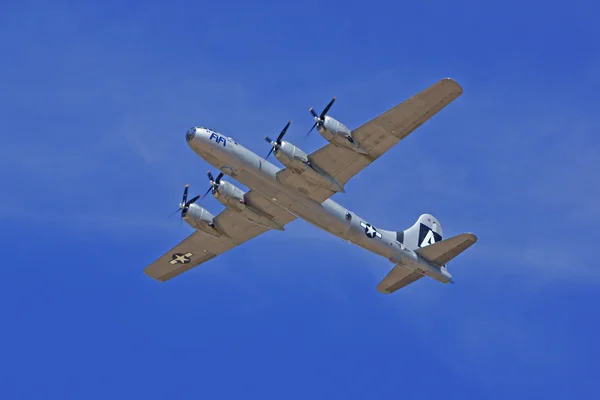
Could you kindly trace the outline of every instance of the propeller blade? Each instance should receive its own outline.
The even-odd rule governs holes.
[[[265,140],[270,143],[272,147],[269,152],[265,158],[265,160],[274,152],[275,148],[274,144],[272,143],[276,143],[277,145],[281,145],[281,141],[284,136],[286,133],[292,121],[290,119],[281,132],[278,136],[275,142],[270,138],[267,136],[265,136]]]
[[[179,208],[167,216],[165,219],[167,219],[174,215],[176,213],[180,211],[181,209],[181,207],[179,207]]]
[[[218,186],[224,174],[222,171],[219,175],[218,175],[216,179],[215,179],[210,170],[207,173],[208,177],[210,181],[210,185],[207,191],[205,192],[204,197],[205,198],[212,189],[216,186]]]
[[[265,158],[265,160],[268,159],[268,158],[272,153],[274,151],[274,147],[272,147],[269,152]]]
[[[281,141],[286,132],[290,125],[292,121],[290,119],[286,125],[279,135],[276,141],[276,143],[281,144]]]
[[[315,123],[309,131],[305,137],[306,139],[319,123],[323,123],[325,116],[333,104],[337,97],[333,97],[333,98],[324,109],[321,113],[320,117],[317,113],[316,113],[312,107],[308,110],[313,116],[315,120]]]
[[[326,114],[329,110],[333,104],[336,99],[336,97],[333,97],[333,98],[325,108],[322,112],[320,116],[320,119],[323,120]]]
[[[310,134],[314,129],[317,125],[317,122],[315,122],[315,123],[309,131],[305,137],[305,138],[309,136]]]
[[[200,195],[197,195],[189,201],[183,205],[181,215],[181,219],[183,219],[184,215],[188,213],[187,212],[189,208],[189,206],[197,201],[200,197]]]
[[[184,189],[182,204],[185,204],[187,199],[188,190],[189,184],[186,184],[185,188]]]
[[[185,207],[187,207],[192,204],[196,202],[200,197],[200,195],[198,195],[193,198],[187,203],[186,203]]]
[[[265,158],[265,160],[273,153],[275,146],[274,147],[272,139],[267,136],[266,135],[264,139],[272,146],[269,152]]]
[[[194,203],[201,197],[200,195],[196,196],[187,202],[187,198],[189,186],[187,183],[184,189],[183,200],[181,204],[179,205],[178,209],[173,212],[166,217],[166,219],[167,219],[179,211],[181,211],[180,222],[180,224],[187,211],[189,206]]]

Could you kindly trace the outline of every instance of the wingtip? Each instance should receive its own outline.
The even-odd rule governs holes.
[[[388,291],[387,288],[380,285],[379,284],[376,288],[377,291],[381,294],[388,295],[392,293],[393,292]]]
[[[478,237],[474,234],[470,232],[468,232],[465,234],[469,236],[469,237],[473,242],[474,243],[478,241]]]
[[[463,89],[461,85],[454,79],[449,77],[448,77],[441,79],[440,83],[446,83],[454,86],[456,90],[459,94],[462,94],[463,93]]]
[[[155,274],[153,272],[149,267],[146,267],[143,271],[144,274],[155,281],[160,282],[166,282],[167,279],[163,279],[165,278],[162,276],[158,276]]]

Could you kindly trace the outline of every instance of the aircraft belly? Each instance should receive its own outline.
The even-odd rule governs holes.
[[[394,241],[387,240],[387,239],[380,230],[361,220],[359,224],[354,224],[353,225],[349,233],[350,239],[351,242],[365,249],[389,259],[393,259],[394,257],[398,257],[399,249],[394,245]],[[367,227],[359,225],[361,223]]]
[[[334,235],[387,258],[391,258],[398,255],[399,250],[394,247],[393,242],[384,241],[376,234],[370,237],[366,234],[365,227],[360,225],[366,221],[334,201],[329,199],[320,204],[272,178],[264,171],[259,170],[258,166],[248,165],[246,162],[246,166],[236,179],[255,190],[270,200],[302,219]],[[346,215],[350,213],[350,220]]]
[[[337,236],[343,235],[347,231],[348,227],[344,224],[343,214],[339,212],[333,214],[322,205],[303,195],[299,192],[282,184],[273,176],[269,172],[264,170],[258,160],[256,163],[247,158],[244,163],[244,167],[236,178],[241,183],[251,188],[264,196],[275,204],[291,212],[295,215]]]
[[[264,166],[256,155],[256,160],[250,156],[240,158],[238,152],[230,152],[219,149],[221,163],[238,171],[235,177],[240,183],[253,189],[278,206],[316,226],[334,235],[375,253],[390,259],[397,257],[400,250],[394,246],[394,241],[382,235],[386,231],[376,229],[363,219],[332,200],[328,199],[321,204],[302,194],[298,189],[285,185],[277,180],[276,173],[281,170]],[[227,175],[231,171],[221,168]]]

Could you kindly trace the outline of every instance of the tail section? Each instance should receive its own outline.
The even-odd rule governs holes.
[[[471,233],[464,233],[441,241],[426,247],[416,250],[417,253],[430,262],[440,267],[444,266],[444,265],[474,244],[477,240],[477,237]]]
[[[427,214],[422,214],[414,225],[404,231],[396,232],[396,240],[411,250],[416,250],[436,243],[442,241],[443,235],[442,227],[438,220],[433,215]]]
[[[444,240],[442,226],[436,218],[429,214],[422,214],[413,226],[403,231],[396,232],[396,240],[403,245],[418,254],[417,258],[406,257],[400,260],[378,285],[377,290],[382,293],[392,293],[418,280],[426,275],[443,283],[453,283],[452,276],[447,272],[446,264],[451,260],[463,252],[477,241],[477,237],[471,233],[464,233]]]

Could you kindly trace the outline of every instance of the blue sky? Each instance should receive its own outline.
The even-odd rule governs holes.
[[[597,45],[599,5],[593,1],[549,2],[518,1],[390,2],[360,2],[131,2],[7,2],[0,14],[1,86],[0,215],[4,273],[0,285],[3,318],[0,392],[3,398],[240,398],[371,398],[375,396],[489,398],[591,398],[597,392],[600,270],[597,261],[600,153],[598,104],[600,51]],[[191,227],[163,218],[176,208],[186,182],[194,194],[206,191],[209,165],[190,151],[183,136],[190,126],[203,125],[227,134],[259,154],[269,152],[263,136],[277,134],[289,118],[294,121],[286,137],[311,152],[326,143],[317,133],[303,139],[312,122],[308,108],[322,109],[333,95],[338,99],[330,113],[354,128],[445,76],[462,84],[465,94],[354,179],[335,200],[387,229],[404,230],[424,211],[438,216],[447,236],[472,230],[480,241],[448,266],[458,284],[452,286],[425,279],[386,297],[374,288],[392,266],[384,259],[354,247],[300,220],[292,223],[285,233],[270,232],[163,285],[142,274],[145,266],[191,232]],[[203,204],[216,214],[222,207],[210,197]]]

